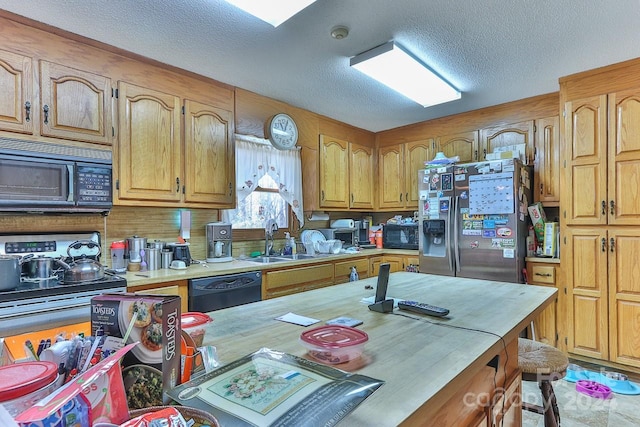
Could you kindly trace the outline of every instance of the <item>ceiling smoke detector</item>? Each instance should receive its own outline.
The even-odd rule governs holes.
[[[332,38],[339,40],[343,39],[347,37],[349,33],[349,29],[347,27],[343,26],[337,26],[332,29],[330,35],[331,33]]]

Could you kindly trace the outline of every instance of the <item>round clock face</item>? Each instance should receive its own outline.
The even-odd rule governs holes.
[[[287,150],[295,147],[298,139],[298,130],[296,125],[292,118],[285,114],[277,114],[271,118],[268,124],[268,138],[274,147],[281,150]]]

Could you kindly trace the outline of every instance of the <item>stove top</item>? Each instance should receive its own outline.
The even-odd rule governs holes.
[[[56,258],[70,264],[75,260],[85,257],[99,262],[100,256],[100,235],[98,231],[92,232],[70,233],[46,233],[34,235],[28,234],[6,234],[0,235],[0,255],[13,255]],[[117,288],[126,288],[126,280],[122,277],[107,271],[101,279],[71,283],[64,283],[64,268],[58,265],[53,271],[51,276],[47,278],[28,278],[23,274],[19,287],[15,289],[6,291],[0,291],[0,302],[70,294],[77,292],[94,291]],[[90,241],[96,244],[93,248],[86,245],[73,245],[80,241]]]

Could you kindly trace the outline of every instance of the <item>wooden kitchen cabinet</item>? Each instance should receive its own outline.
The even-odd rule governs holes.
[[[119,158],[119,178],[116,185],[119,200],[139,200],[170,202],[176,205],[182,198],[181,188],[184,184],[182,178],[182,155],[183,151],[181,141],[180,98],[176,95],[166,93],[124,82],[118,82],[119,96],[118,102],[119,112],[119,144],[118,148]]]
[[[374,182],[375,178],[374,171],[374,165],[373,148],[354,143],[350,143],[349,148],[349,185],[351,194],[349,208],[358,209],[374,209]]]
[[[637,273],[633,267],[640,256],[640,229],[636,227],[619,227],[567,227],[563,241],[572,267],[566,271],[569,319],[572,324],[568,334],[568,350],[572,353],[636,367],[640,367],[640,346],[632,339],[640,328],[640,290],[637,285],[638,281]]]
[[[378,203],[378,209],[407,209],[416,210],[418,206],[418,170],[423,169],[426,161],[433,157],[433,138],[420,141],[415,141],[399,145],[380,147],[378,151],[378,186],[379,190]]]
[[[367,258],[360,258],[347,261],[343,261],[335,262],[334,267],[334,278],[335,284],[345,283],[349,281],[352,267],[355,267],[358,273],[359,279],[364,279],[369,277],[369,262]]]
[[[231,208],[235,207],[235,147],[233,141],[233,112],[190,100],[185,100],[184,105],[185,127],[185,185],[184,202],[216,204],[221,207],[225,206]]]
[[[622,91],[565,102],[565,135],[566,147],[563,151],[565,164],[563,181],[566,185],[566,191],[562,190],[564,195],[563,212],[567,225],[627,225],[636,226],[640,224],[640,194],[635,188],[636,177],[640,176],[640,89]]]
[[[374,186],[373,161],[373,149],[368,147],[325,135],[320,135],[320,169],[319,173],[320,189],[320,207],[324,208],[361,209],[373,209],[374,199],[373,190]]]
[[[446,157],[450,157],[459,156],[461,163],[475,162],[479,160],[479,136],[478,131],[469,131],[471,132],[466,132],[438,137],[435,142],[437,152],[443,152]]]
[[[33,134],[34,87],[32,67],[32,58],[0,49],[0,130],[29,134]]]
[[[113,132],[112,121],[112,90],[110,78],[46,61],[40,60],[40,69],[41,108],[39,113],[41,134],[44,136],[111,145]]]
[[[564,312],[564,310],[559,310],[558,295],[555,301],[546,308],[534,322],[534,340],[558,347],[558,333],[557,328],[559,312]],[[528,283],[532,285],[546,286],[557,288],[556,279],[557,264],[552,264],[544,262],[527,261],[526,265],[527,271]]]
[[[320,185],[320,206],[324,208],[348,208],[349,204],[349,142],[325,135],[320,135],[320,159],[319,163],[320,167],[319,175]]]
[[[486,154],[494,152],[496,148],[521,144],[525,144],[525,163],[530,164],[533,158],[534,144],[534,120],[529,120],[523,122],[486,128],[480,130],[480,146],[479,161],[486,160]]]
[[[558,206],[560,198],[560,128],[558,116],[554,116],[535,120],[534,153],[534,181],[533,194],[535,202],[540,202],[546,206]]]
[[[129,287],[127,291],[141,294],[162,295],[178,295],[181,299],[181,312],[183,313],[188,312],[188,280],[175,280],[177,281],[166,282],[141,286]]]
[[[265,271],[263,275],[263,283],[262,287],[263,291],[263,299],[267,299],[310,290],[326,286],[330,286],[334,284],[334,263],[328,263],[319,265],[317,264],[287,269]]]

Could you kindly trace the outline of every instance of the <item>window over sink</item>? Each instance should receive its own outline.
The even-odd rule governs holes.
[[[232,224],[234,230],[240,231],[240,237],[253,238],[264,237],[264,228],[267,220],[275,219],[280,230],[288,231],[297,218],[301,228],[304,223],[302,196],[302,179],[300,153],[299,149],[279,150],[272,147],[267,140],[244,135],[236,135],[236,170],[237,196],[236,209],[222,211],[222,219]]]

